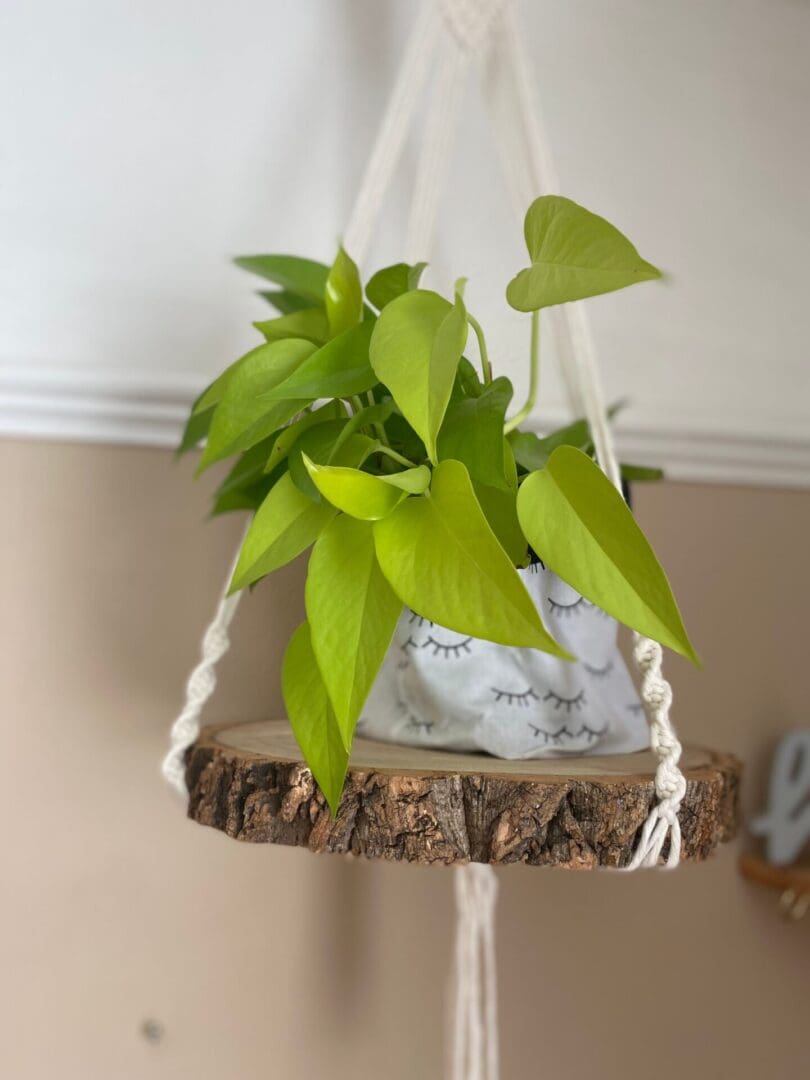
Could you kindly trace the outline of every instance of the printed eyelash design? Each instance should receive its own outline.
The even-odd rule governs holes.
[[[611,659],[602,668],[595,667],[583,662],[583,666],[586,671],[593,676],[600,678],[603,678],[609,675],[612,671],[614,667],[614,663]]]
[[[400,711],[407,715],[408,723],[409,728],[429,734],[434,726],[434,722],[430,721],[423,721],[411,713],[407,704],[403,700],[399,699],[397,705]]]
[[[555,732],[550,732],[530,723],[528,726],[536,738],[543,738],[543,745],[561,745],[566,738],[570,741],[584,736],[589,744],[606,733],[606,726],[600,729],[594,729],[584,724],[574,733],[565,724]]]
[[[533,688],[529,687],[526,691],[519,693],[502,690],[491,686],[491,690],[495,696],[496,703],[505,699],[507,705],[512,705],[516,704],[520,707],[529,707],[532,700],[536,701],[540,700]]]
[[[469,637],[456,644],[450,644],[442,643],[431,636],[430,635],[422,647],[433,646],[433,656],[441,655],[443,659],[458,658],[463,652],[470,653],[471,651],[469,643],[473,639]]]
[[[561,696],[557,694],[552,690],[548,690],[542,701],[553,701],[554,705],[555,711],[561,708],[565,708],[566,714],[570,715],[572,709],[581,710],[585,703],[585,691],[581,690],[576,696],[570,699]]]
[[[421,721],[411,715],[408,722],[408,726],[413,729],[429,734],[434,726],[434,723],[429,721]]]
[[[600,729],[592,729],[587,725],[583,724],[577,733],[577,737],[584,735],[590,743],[591,742],[604,735],[607,730],[607,725],[605,725]]]
[[[550,732],[531,724],[529,726],[536,738],[542,737],[545,746],[552,742],[555,745],[560,745],[566,735],[569,739],[574,737],[571,731],[565,726],[561,727],[555,732]]]
[[[403,652],[407,653],[408,647],[412,648],[417,649],[421,647],[418,642],[415,641],[412,636],[409,636],[407,640],[400,646]]]
[[[412,625],[416,623],[420,629],[426,623],[433,628],[434,622],[419,615],[412,610],[409,617],[409,624]]]
[[[580,607],[585,603],[584,597],[580,597],[572,603],[568,604],[560,603],[549,597],[548,600],[550,611],[554,614],[560,615],[565,617],[573,615],[579,612]]]

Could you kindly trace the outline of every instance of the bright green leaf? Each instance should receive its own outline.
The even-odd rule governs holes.
[[[473,485],[476,497],[491,529],[506,552],[512,565],[519,567],[526,563],[528,546],[518,520],[516,503],[517,491],[482,484],[474,481]]]
[[[292,338],[301,338],[322,346],[329,338],[329,325],[324,308],[308,308],[289,313],[270,320],[258,321],[253,324],[263,335],[268,342],[277,341]]]
[[[309,768],[327,800],[333,816],[337,815],[348,765],[348,758],[331,704],[313,652],[309,625],[305,622],[294,633],[285,652],[282,669],[282,690],[291,727]]]
[[[572,201],[560,196],[541,196],[532,203],[526,215],[524,233],[532,265],[513,278],[507,289],[507,300],[513,308],[526,312],[612,291],[640,282],[661,277],[659,270],[641,258],[635,248],[625,236],[605,220]]]
[[[354,469],[330,465],[318,465],[304,456],[304,462],[315,485],[323,496],[334,506],[353,517],[367,521],[378,520],[391,513],[399,503],[403,501],[411,490],[425,490],[430,479],[430,472],[424,466],[388,476],[377,476]]]
[[[356,722],[392,638],[402,606],[380,570],[375,554],[372,526],[342,514],[333,519],[317,540],[309,561],[305,595],[313,649],[334,710],[345,748],[350,748]]]
[[[256,255],[239,257],[234,260],[239,267],[269,280],[282,288],[307,299],[310,303],[323,304],[329,268],[320,262],[288,255]]]
[[[504,441],[503,430],[506,411],[513,394],[512,384],[506,377],[500,377],[485,387],[480,396],[460,400],[449,406],[438,437],[437,449],[439,460],[450,459],[459,460],[465,465],[473,480],[495,487],[508,488],[504,467]]]
[[[276,290],[272,291],[260,291],[259,294],[281,314],[286,315],[312,307],[311,299],[288,290]]]
[[[431,480],[431,470],[427,467],[423,465],[411,468],[407,468],[401,471],[382,475],[378,477],[385,482],[410,494],[422,494],[429,488]]]
[[[549,635],[512,562],[494,535],[476,499],[467,471],[461,463],[451,460],[440,463],[434,471],[429,495],[408,499],[374,526],[376,552],[382,571],[401,600],[422,616],[457,632],[508,645],[536,648],[564,658],[571,658]]]
[[[476,369],[466,357],[462,356],[459,362],[450,399],[451,403],[469,398],[478,398],[483,391],[484,386]]]
[[[582,595],[626,625],[698,662],[664,572],[623,498],[588,455],[567,445],[556,449],[543,470],[531,473],[522,483],[518,497],[518,514],[523,531],[532,547],[545,564]]]
[[[622,463],[620,467],[621,475],[622,479],[628,482],[648,482],[661,480],[664,476],[664,472],[661,468],[649,466],[642,466]]]
[[[249,487],[261,480],[266,479],[266,475],[270,470],[266,469],[267,462],[278,433],[275,433],[245,451],[216,490],[215,498],[241,488]]]
[[[330,463],[344,442],[353,434],[363,428],[369,428],[374,425],[383,424],[391,415],[395,407],[392,399],[386,399],[385,401],[371,405],[353,414],[336,440],[330,458],[326,463]]]
[[[356,265],[341,246],[331,269],[326,283],[325,296],[326,310],[331,336],[334,337],[356,326],[361,321],[363,308],[362,287]]]
[[[458,296],[452,306],[435,292],[416,290],[403,294],[385,307],[375,325],[370,348],[371,364],[380,381],[389,388],[400,410],[424,443],[431,461],[436,461],[436,439],[447,408],[460,358],[467,338],[467,317],[463,303]]]
[[[389,303],[406,292],[416,289],[427,263],[419,263],[412,266],[406,263],[397,263],[376,272],[367,283],[366,290],[366,295],[369,301],[380,311]]]
[[[311,427],[345,415],[345,409],[342,403],[338,401],[331,401],[310,412],[306,412],[301,418],[283,429],[278,435],[272,447],[264,471],[269,472],[281,461],[285,459],[302,432]]]
[[[276,400],[271,394],[272,389],[280,383],[315,350],[310,342],[302,340],[286,340],[262,345],[244,358],[228,383],[213,417],[206,447],[201,460],[200,470],[216,461],[248,448],[265,438],[307,405],[310,399]]]
[[[377,378],[369,363],[369,345],[373,324],[369,322],[363,322],[342,333],[310,355],[283,381],[274,387],[272,394],[275,398],[304,398],[317,399],[329,397],[349,397],[366,391],[376,384]]]
[[[179,444],[176,451],[177,456],[181,456],[197,446],[200,441],[207,436],[214,413],[215,407],[211,406],[203,411],[197,413],[192,409],[187,421]]]
[[[516,461],[529,472],[544,467],[552,452],[558,447],[563,445],[572,446],[591,455],[593,451],[593,443],[589,425],[586,419],[578,419],[542,437],[530,432],[512,431],[508,436]],[[624,407],[625,401],[618,401],[607,409],[608,418],[611,419]]]
[[[298,489],[286,471],[271,490],[257,511],[245,537],[230,587],[230,592],[238,591],[290,562],[310,546],[336,512],[328,503],[315,503]]]
[[[320,502],[321,496],[310,476],[305,463],[305,458],[320,464],[326,464],[337,440],[348,421],[345,417],[308,427],[303,431],[290,450],[288,457],[288,467],[290,475],[297,488],[314,501]]]

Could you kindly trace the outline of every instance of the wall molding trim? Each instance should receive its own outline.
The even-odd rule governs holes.
[[[5,365],[0,368],[0,436],[158,447],[176,447],[190,404],[203,387],[198,375],[183,372],[149,373],[149,377],[106,369]],[[634,463],[662,465],[672,480],[810,489],[810,429],[806,437],[789,434],[767,434],[729,427],[721,432],[667,417],[629,418],[618,425],[617,438],[622,457]],[[564,415],[550,413],[549,420],[564,422]]]

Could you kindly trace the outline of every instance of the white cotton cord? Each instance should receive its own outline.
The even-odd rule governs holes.
[[[241,538],[231,568],[221,593],[215,613],[203,636],[200,661],[190,675],[187,683],[183,708],[172,726],[170,734],[170,748],[162,763],[162,773],[167,782],[184,798],[188,795],[185,777],[185,753],[199,736],[202,711],[217,685],[216,666],[230,648],[229,628],[237,609],[242,593],[238,592],[228,595],[228,591],[238,559],[242,543]]]
[[[458,44],[455,38],[448,35],[446,40],[447,54],[438,72],[430,109],[423,137],[412,201],[405,250],[406,261],[413,263],[426,258],[432,249],[440,197],[446,176],[469,57],[468,52]]]
[[[670,719],[672,689],[662,672],[662,647],[651,639],[637,635],[634,659],[641,678],[641,696],[650,730],[651,747],[658,760],[655,778],[657,801],[644,825],[628,870],[657,866],[667,837],[671,840],[666,867],[677,867],[680,858],[681,836],[678,813],[687,785],[679,766],[681,748]],[[590,322],[583,302],[564,304],[555,313],[556,342],[563,361],[562,368],[571,372],[575,399],[579,399],[592,434],[597,462],[617,489],[621,491],[621,475],[606,409]],[[533,195],[542,192],[558,193],[559,187],[548,144],[540,119],[536,93],[515,9],[510,5],[503,10],[501,22],[507,59],[514,77],[516,111],[525,137],[524,150],[528,183]]]
[[[495,915],[497,892],[497,879],[492,866],[472,862],[455,870],[455,890],[457,915],[454,975],[453,1046],[451,1080],[498,1080],[497,978],[495,960]]]
[[[657,866],[667,837],[671,843],[665,866],[670,869],[679,866],[681,851],[681,832],[678,814],[687,789],[686,781],[678,765],[681,756],[682,748],[669,717],[672,695],[671,685],[662,675],[662,647],[654,640],[635,634],[634,658],[641,677],[641,694],[646,708],[651,734],[651,746],[659,761],[655,779],[655,788],[658,801],[645,822],[639,842],[627,870]]]
[[[432,0],[426,0],[420,12],[413,30],[370,157],[358,191],[343,239],[345,248],[359,265],[365,262],[373,232],[384,197],[389,188],[402,153],[418,98],[425,83],[438,42],[441,23]]]

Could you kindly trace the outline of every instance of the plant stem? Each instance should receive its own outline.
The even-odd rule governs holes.
[[[354,414],[356,414],[362,411],[364,407],[362,401],[359,396],[355,395],[350,398]]]
[[[492,380],[492,372],[488,354],[484,332],[478,320],[468,312],[468,320],[474,331],[477,339],[484,383],[489,384]]]
[[[376,422],[371,425],[373,431],[380,443],[384,446],[388,446],[389,445],[384,426],[381,422]],[[369,390],[366,395],[366,399],[369,407],[373,407],[375,405],[375,401],[372,392]]]
[[[390,447],[386,445],[379,445],[377,448],[378,452],[388,456],[395,461],[409,468],[415,468],[416,464],[402,455],[395,451]]]
[[[530,356],[530,375],[528,397],[523,407],[509,420],[504,424],[504,435],[513,430],[529,416],[535,404],[539,382],[539,310],[532,312]]]

